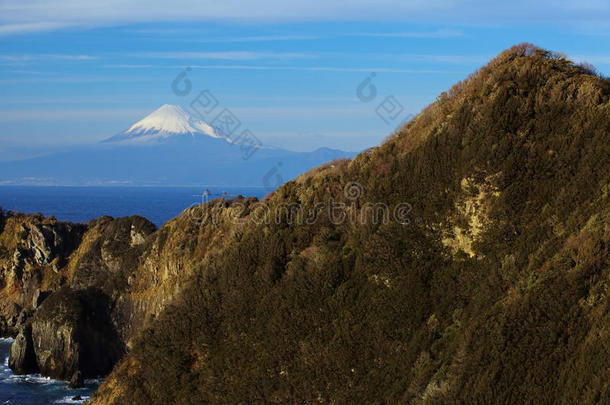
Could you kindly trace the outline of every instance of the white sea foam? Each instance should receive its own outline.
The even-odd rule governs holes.
[[[5,390],[9,395],[0,395],[0,405],[9,404],[19,405],[25,401],[36,400],[37,396],[40,396],[40,401],[34,403],[82,404],[85,400],[90,399],[90,393],[95,386],[101,382],[101,379],[93,379],[85,381],[87,386],[76,390],[69,389],[67,382],[55,380],[48,377],[44,377],[38,374],[28,375],[13,375],[8,365],[8,344],[12,343],[13,339],[4,339],[0,339],[1,348],[0,357],[0,361],[5,360],[0,365],[0,393],[4,394]],[[75,395],[80,395],[82,400],[73,400]],[[7,396],[13,398],[7,401]]]
[[[58,381],[54,380],[49,377],[45,377],[37,374],[35,375],[31,375],[10,375],[10,379],[16,382],[23,382],[33,384],[47,385],[50,384],[58,383]]]
[[[78,404],[82,403],[90,398],[89,396],[81,396],[81,400],[77,400],[71,399],[75,397],[71,395],[72,396],[67,396],[54,402],[54,403],[59,404]]]

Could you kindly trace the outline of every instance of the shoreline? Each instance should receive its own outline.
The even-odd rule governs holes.
[[[85,386],[82,388],[73,389],[69,387],[67,382],[53,379],[36,374],[16,375],[12,372],[8,366],[8,354],[10,349],[10,345],[14,342],[14,338],[0,338],[0,354],[3,358],[0,368],[0,403],[5,404],[25,405],[45,403],[60,404],[81,404],[90,398],[93,393],[101,383],[103,379],[89,379],[85,381]],[[75,396],[80,396],[81,400],[73,400]]]

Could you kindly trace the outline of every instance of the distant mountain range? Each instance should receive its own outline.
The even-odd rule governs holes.
[[[61,185],[190,185],[261,186],[271,189],[313,167],[335,159],[353,157],[355,153],[325,148],[321,148],[311,152],[295,152],[263,145],[252,133],[244,132],[229,133],[194,117],[179,106],[164,105],[126,130],[95,145],[77,148],[44,156],[9,162],[0,162],[0,184]]]

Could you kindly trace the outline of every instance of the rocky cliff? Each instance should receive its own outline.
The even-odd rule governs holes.
[[[0,278],[1,283],[0,314],[3,335],[18,335],[10,353],[9,365],[16,373],[38,373],[55,378],[69,380],[75,385],[82,384],[83,379],[107,374],[125,352],[127,334],[119,335],[125,328],[118,322],[115,302],[125,289],[116,287],[123,284],[122,274],[130,270],[130,253],[154,230],[154,226],[144,219],[135,217],[113,220],[105,217],[86,225],[67,224],[37,215],[3,213],[1,233]]]
[[[46,264],[22,292],[3,283],[3,314],[25,313],[6,330],[19,335],[11,353],[11,365],[20,371],[33,367],[76,381],[85,374],[80,358],[91,358],[101,368],[117,359],[100,356],[96,351],[114,341],[117,357],[126,352],[94,397],[95,404],[304,403],[584,403],[610,403],[610,303],[610,81],[555,54],[526,44],[507,50],[462,83],[456,85],[383,144],[353,159],[331,162],[289,182],[261,202],[252,199],[220,200],[190,209],[158,230],[141,218],[101,219],[82,227],[66,224],[79,238],[55,267]],[[10,215],[3,219],[3,267],[12,262],[16,247],[30,245],[26,233],[15,239],[13,231],[48,219]],[[3,279],[23,279],[23,274],[6,266]],[[36,291],[53,291],[46,299],[33,299]],[[61,331],[62,338],[45,336],[50,327]],[[93,311],[91,295],[102,298]],[[111,334],[98,334],[103,324]]]
[[[26,215],[3,212],[0,208],[0,287],[2,294],[0,298],[0,336],[16,335],[18,329],[49,294],[51,290],[66,282],[65,275],[59,270],[66,265],[68,258],[79,245],[86,228],[85,226],[58,222],[53,218],[45,218],[40,215]]]
[[[81,386],[84,379],[107,375],[125,352],[122,343],[109,316],[111,312],[109,298],[101,292],[92,288],[85,290],[73,290],[65,286],[52,294],[40,307],[21,329],[11,349],[9,365],[16,373],[23,374],[37,373],[57,379],[69,380],[72,386]]]
[[[177,218],[158,230],[147,220],[140,217],[118,218],[103,217],[84,225],[62,223],[50,218],[2,211],[0,233],[0,323],[2,336],[17,336],[10,357],[10,366],[17,374],[36,373],[81,384],[83,379],[107,374],[130,346],[133,338],[158,315],[180,290],[182,286],[209,251],[224,243],[222,231],[227,225],[221,213],[230,202],[220,201],[210,207],[220,220],[212,225],[213,229],[202,227],[198,212]]]

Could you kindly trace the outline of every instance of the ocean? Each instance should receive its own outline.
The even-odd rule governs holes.
[[[47,216],[55,216],[59,221],[84,222],[106,215],[114,217],[137,215],[145,217],[159,226],[178,215],[185,209],[195,204],[200,204],[203,200],[217,198],[224,196],[228,198],[240,195],[247,196],[262,197],[269,193],[267,189],[260,187],[123,187],[49,187],[27,186],[0,186],[0,205],[3,209],[29,213],[41,213]],[[211,193],[209,197],[202,196],[206,189]]]
[[[81,403],[85,400],[90,398],[91,393],[96,389],[100,382],[99,380],[87,380],[84,388],[70,389],[67,383],[53,380],[37,375],[14,376],[8,366],[8,356],[12,339],[0,339],[0,359],[2,362],[0,366],[0,404],[21,405],[64,404],[74,404]],[[72,399],[78,396],[82,398],[79,400]]]

